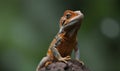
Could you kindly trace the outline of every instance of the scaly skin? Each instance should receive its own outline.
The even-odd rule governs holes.
[[[38,66],[36,70],[37,71],[43,67],[46,66],[54,61],[62,61],[66,63],[68,62],[66,61],[71,59],[70,57],[73,50],[75,51],[75,59],[82,63],[82,64],[84,63],[80,61],[79,58],[80,54],[79,56],[79,51],[77,43],[77,33],[80,28],[82,20],[83,20],[83,14],[79,11],[74,11],[68,10],[66,11],[65,11],[63,16],[61,17],[60,22],[60,29],[59,31],[51,43],[47,53],[47,56],[42,59]]]

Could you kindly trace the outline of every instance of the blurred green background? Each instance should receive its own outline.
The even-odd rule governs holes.
[[[82,59],[86,65],[92,70],[90,71],[120,71],[120,0],[0,0],[0,71],[35,71],[37,65],[43,56],[45,56],[50,43],[58,31],[59,29],[59,20],[65,10],[69,9],[72,10],[81,10],[83,13],[85,17],[82,25],[78,35],[78,39],[80,48],[81,61]]]

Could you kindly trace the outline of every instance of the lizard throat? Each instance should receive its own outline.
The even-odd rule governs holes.
[[[78,30],[74,29],[71,30],[63,31],[60,33],[57,34],[63,39],[66,40],[72,40],[76,39],[77,34]]]

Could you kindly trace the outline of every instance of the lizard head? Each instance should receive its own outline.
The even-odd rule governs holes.
[[[70,34],[76,32],[74,31],[78,32],[76,31],[80,28],[82,20],[84,16],[80,11],[75,11],[67,10],[63,13],[65,14],[61,17],[60,22],[60,31],[58,32],[62,33],[60,32],[64,32],[68,33],[69,31]]]

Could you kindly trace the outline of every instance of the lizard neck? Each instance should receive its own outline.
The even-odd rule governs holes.
[[[80,24],[76,24],[68,27],[60,27],[60,29],[57,35],[58,36],[64,39],[71,41],[76,40],[78,31],[79,30],[81,25]]]
[[[58,32],[57,36],[63,39],[69,41],[73,41],[71,42],[76,41],[77,35],[77,31],[76,30],[72,30],[68,32],[63,31],[65,32],[59,33]]]

